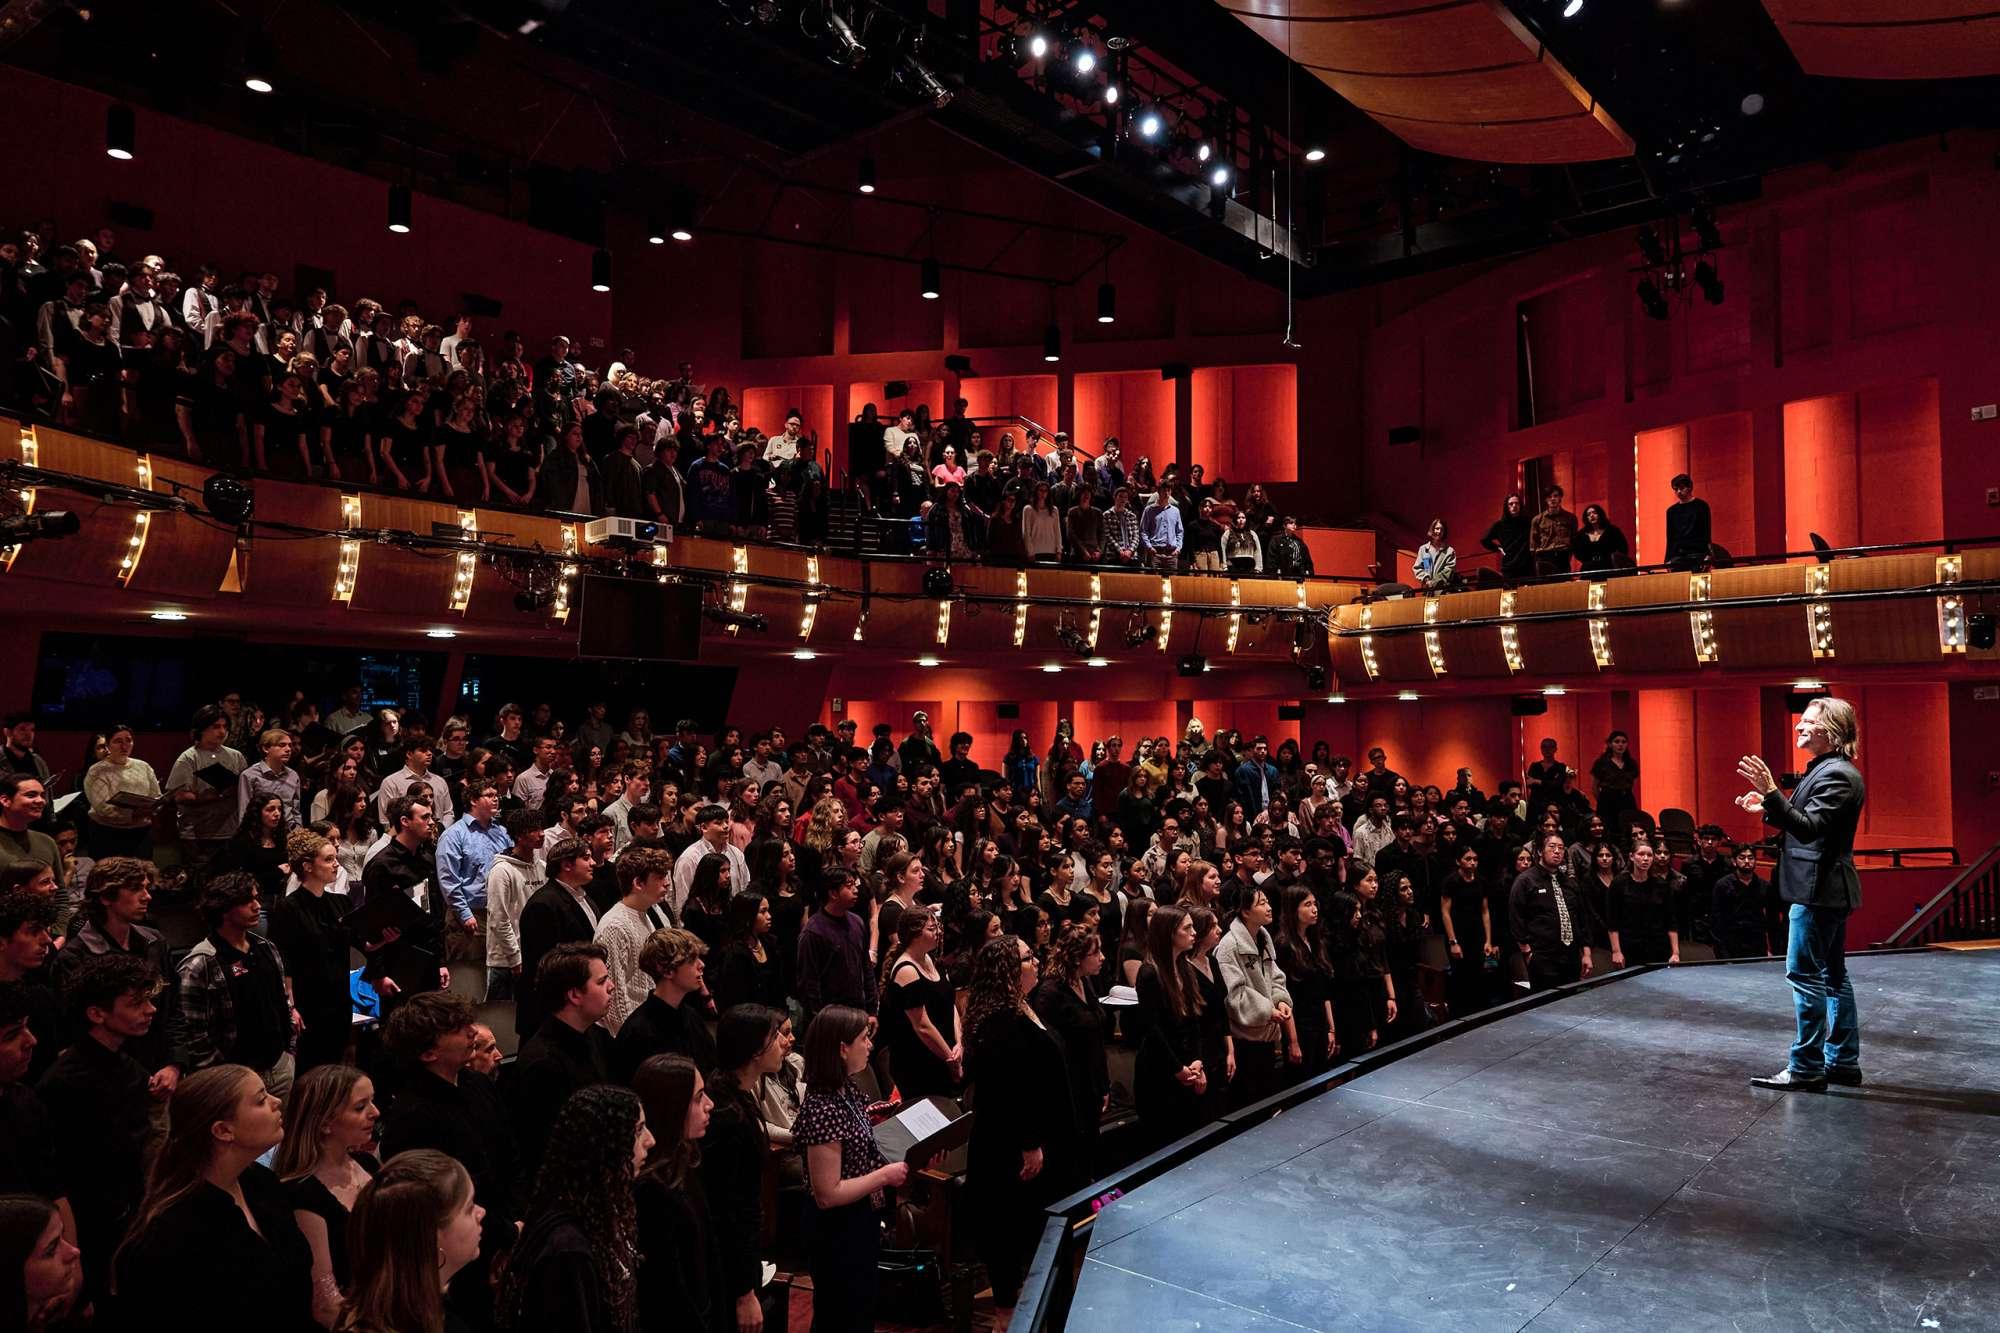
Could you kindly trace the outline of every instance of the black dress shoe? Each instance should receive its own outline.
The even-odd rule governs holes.
[[[1861,1086],[1865,1080],[1859,1066],[1849,1067],[1830,1066],[1826,1072],[1826,1080],[1831,1083],[1847,1086]]]
[[[1752,1078],[1753,1086],[1785,1091],[1805,1091],[1824,1092],[1827,1086],[1827,1079],[1823,1076],[1812,1078],[1796,1075],[1787,1068],[1772,1076]]]

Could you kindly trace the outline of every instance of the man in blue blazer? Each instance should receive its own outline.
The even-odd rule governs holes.
[[[1737,800],[1742,809],[1758,812],[1783,834],[1774,874],[1779,899],[1790,904],[1787,978],[1794,991],[1797,1031],[1787,1068],[1774,1076],[1752,1079],[1754,1085],[1776,1089],[1823,1091],[1829,1081],[1852,1086],[1861,1084],[1858,1014],[1844,956],[1846,919],[1860,903],[1860,888],[1853,856],[1855,836],[1865,799],[1865,784],[1855,764],[1859,723],[1852,703],[1825,696],[1810,702],[1794,728],[1797,745],[1814,756],[1789,800],[1780,792],[1768,766],[1757,756],[1743,756],[1736,770],[1754,789]]]

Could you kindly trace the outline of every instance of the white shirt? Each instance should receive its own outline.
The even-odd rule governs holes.
[[[795,460],[798,455],[798,446],[803,437],[796,439],[781,433],[768,438],[763,457],[766,461],[787,462]]]
[[[603,1021],[605,1027],[615,1036],[625,1020],[645,1000],[654,983],[638,966],[639,952],[656,928],[649,916],[633,909],[621,899],[606,910],[597,922],[594,939],[606,952],[611,984],[611,1003]]]
[[[518,933],[519,916],[527,901],[546,881],[540,861],[523,861],[503,852],[489,868],[486,880],[487,918],[487,942],[486,965],[491,968],[511,968],[522,963]]]

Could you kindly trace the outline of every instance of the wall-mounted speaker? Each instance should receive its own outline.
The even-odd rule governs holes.
[[[1304,717],[1304,710],[1302,704],[1279,704],[1277,711],[1277,718],[1280,722],[1295,721],[1302,721]]]
[[[1787,702],[1788,712],[1793,715],[1801,715],[1814,700],[1830,695],[1831,691],[1824,688],[1817,689],[1794,689],[1787,692]]]
[[[962,354],[949,354],[943,359],[946,370],[964,377],[972,377],[976,375],[969,357]]]
[[[896,380],[887,382],[884,387],[884,396],[888,399],[906,398],[911,390],[908,381]]]
[[[1512,716],[1519,717],[1544,715],[1549,711],[1546,697],[1539,695],[1517,695],[1510,700],[1510,712]]]
[[[581,581],[575,613],[578,629],[578,657],[651,661],[692,661],[698,658],[702,620],[701,589],[693,584],[661,584],[647,580],[587,576]]]
[[[1020,713],[1019,703],[1006,702],[996,704],[996,717],[1003,720],[1018,720]]]

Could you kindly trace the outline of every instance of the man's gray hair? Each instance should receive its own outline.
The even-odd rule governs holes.
[[[1851,760],[1856,758],[1858,750],[1858,716],[1854,705],[1845,699],[1830,696],[1814,699],[1811,705],[1819,708],[1819,725],[1826,734],[1832,749]]]

